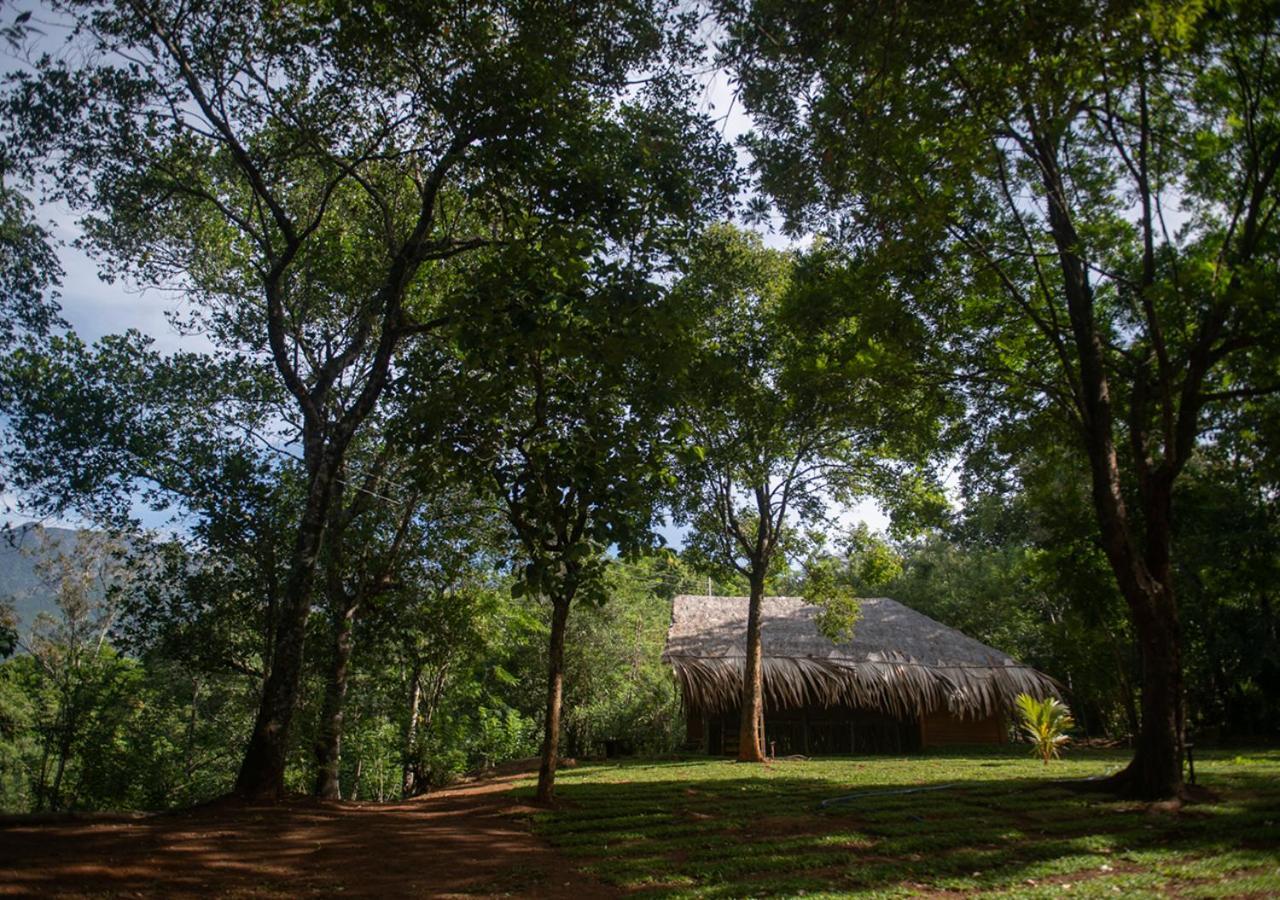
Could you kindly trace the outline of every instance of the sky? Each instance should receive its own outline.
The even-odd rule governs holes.
[[[166,317],[182,299],[171,292],[139,289],[120,280],[110,283],[99,277],[99,266],[73,243],[80,233],[74,213],[62,205],[45,204],[36,213],[58,241],[58,251],[65,273],[61,289],[62,314],[75,332],[88,343],[110,334],[135,329],[153,338],[157,349],[166,352],[180,350],[197,351],[208,349],[208,342],[201,336],[179,334]],[[700,101],[701,110],[718,119],[725,139],[734,141],[751,129],[751,121],[741,103],[736,102],[728,74],[720,70],[702,74],[703,88]],[[841,529],[864,521],[874,530],[884,530],[889,518],[874,502],[868,501],[852,507],[832,510]],[[0,521],[25,522],[20,498],[10,493],[0,493]],[[47,32],[44,42],[53,42],[61,32],[55,23],[43,19],[37,6],[34,21]],[[157,515],[140,508],[135,511],[149,528],[166,526],[168,514]],[[780,249],[796,245],[778,231],[765,231],[765,243]],[[670,545],[680,546],[684,530],[668,525],[659,530]],[[0,52],[5,70],[23,64],[7,48]],[[74,521],[49,521],[45,524],[77,525]],[[9,8],[14,12],[27,3]]]

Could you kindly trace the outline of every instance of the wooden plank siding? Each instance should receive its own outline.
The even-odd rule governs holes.
[[[838,755],[910,752],[919,749],[919,730],[917,721],[899,719],[877,711],[840,707],[811,706],[802,708],[765,709],[765,753],[771,755]],[[686,747],[713,755],[735,756],[738,750],[739,714],[737,710],[703,716],[698,710],[686,710]]]
[[[939,710],[922,717],[920,721],[920,742],[923,747],[935,747],[970,744],[1000,744],[1006,742],[1007,733],[1003,716],[997,714],[982,718],[968,718],[958,717],[945,710]]]
[[[922,748],[972,744],[1001,744],[1008,740],[1004,717],[998,714],[978,719],[958,717],[945,710],[937,711],[917,720],[900,720],[879,712],[841,707],[767,709],[765,716],[766,752],[781,756],[793,754],[820,755],[877,754],[911,752]],[[736,710],[704,716],[698,709],[686,709],[686,748],[716,756],[737,756],[739,717]]]
[[[705,741],[705,730],[703,717],[699,710],[689,709],[686,712],[686,737],[685,746],[692,748],[701,747]]]

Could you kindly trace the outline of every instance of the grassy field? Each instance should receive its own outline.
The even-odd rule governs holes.
[[[1197,780],[1221,799],[1173,810],[1067,791],[1049,780],[1080,778],[1119,768],[1128,759],[1124,752],[1078,751],[1046,768],[1015,747],[978,752],[929,754],[905,758],[872,757],[776,762],[762,769],[719,760],[651,761],[586,765],[559,773],[557,790],[562,807],[536,817],[535,830],[595,877],[628,892],[665,897],[838,896],[894,897],[955,892],[1024,897],[1097,896],[1280,897],[1280,751],[1207,752],[1197,757]],[[859,796],[823,808],[822,801],[850,794]],[[877,793],[917,788],[939,788],[911,793]]]

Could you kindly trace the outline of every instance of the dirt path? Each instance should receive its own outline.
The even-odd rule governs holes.
[[[531,834],[527,817],[534,811],[507,795],[516,775],[456,787],[415,801],[381,805],[342,802],[292,801],[279,804],[221,803],[172,814],[43,820],[16,818],[0,821],[0,896],[63,897],[106,896],[182,898],[216,896],[271,898],[304,896],[383,897],[512,896],[583,899],[614,896],[606,887],[574,872],[571,865]]]

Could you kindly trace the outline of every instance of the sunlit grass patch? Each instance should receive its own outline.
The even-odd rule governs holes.
[[[1250,897],[1273,897],[1280,896],[1280,865],[1273,865],[1271,868],[1236,877],[1221,879],[1208,883],[1194,885],[1183,890],[1183,896],[1193,898]]]
[[[1013,897],[1035,900],[1069,897],[1076,898],[1142,898],[1167,896],[1164,879],[1151,873],[1119,873],[1115,874],[1104,874],[1093,877],[1059,878],[1043,880],[1032,877],[1025,878],[1020,883],[984,893],[984,897],[997,898]]]
[[[1005,896],[1153,896],[1173,891],[1198,897],[1209,882],[1223,883],[1228,894],[1275,893],[1280,886],[1280,867],[1266,868],[1279,858],[1280,752],[1254,751],[1247,755],[1200,753],[1196,764],[1201,783],[1220,794],[1220,800],[1171,812],[1152,811],[1150,806],[1070,791],[1054,781],[1097,775],[1124,764],[1125,754],[1080,752],[1047,768],[1011,748],[899,758],[851,758],[780,762],[764,768],[705,758],[586,766],[563,773],[557,789],[563,805],[536,818],[535,829],[593,875],[621,889],[662,897],[819,896],[893,897],[941,891],[960,891]]]

